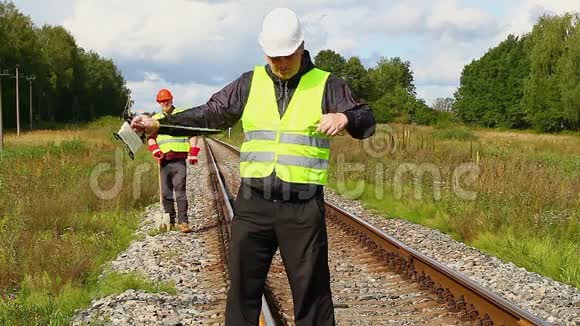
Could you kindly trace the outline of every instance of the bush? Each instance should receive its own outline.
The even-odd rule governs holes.
[[[473,131],[465,127],[460,128],[444,129],[438,129],[433,131],[433,137],[443,140],[463,140],[461,141],[470,140],[474,140],[478,138],[473,132]]]

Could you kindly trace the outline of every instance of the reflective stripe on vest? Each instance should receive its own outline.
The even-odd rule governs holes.
[[[274,88],[274,83],[268,75],[263,65],[255,68],[250,89],[250,94],[242,115],[242,123],[244,130],[244,142],[241,147],[240,164],[240,176],[247,178],[259,178],[269,176],[274,170],[279,178],[287,182],[299,183],[326,184],[328,176],[328,162],[330,155],[330,138],[315,131],[322,115],[322,102],[325,86],[329,73],[315,68],[303,75],[295,92],[282,118],[280,118]]]
[[[326,138],[314,137],[304,135],[296,134],[292,134],[280,133],[280,143],[296,144],[300,144],[310,146],[326,148],[330,148],[330,140]],[[272,131],[264,131],[260,130],[258,131],[251,131],[244,134],[245,141],[256,140],[276,140],[276,132]]]
[[[159,144],[160,150],[164,153],[168,153],[169,151],[178,152],[188,152],[190,147],[189,142],[189,138],[187,137],[166,135],[167,134],[158,134],[156,139],[158,146]],[[166,116],[164,115],[166,114],[158,113],[154,115],[153,114],[153,118],[158,119],[158,120]],[[171,113],[176,113],[184,111],[183,109],[176,109]]]
[[[273,152],[241,152],[240,155],[240,161],[245,162],[266,162],[273,161],[275,158],[275,153]]]
[[[280,134],[280,143],[299,144],[323,148],[330,148],[330,139],[324,138],[314,137],[296,134]]]
[[[313,168],[322,169],[326,169],[328,166],[328,160],[315,158],[297,156],[287,155],[279,155],[277,159],[278,164],[287,165],[299,166]],[[267,162],[275,160],[275,152],[244,152],[240,154],[240,161],[245,162]]]
[[[254,130],[256,131],[249,131],[244,133],[244,135],[245,141],[256,140],[275,140],[276,138],[276,132],[274,131]]]
[[[173,143],[189,143],[189,140],[186,138],[181,138],[173,137],[170,139],[164,139],[160,141],[157,141],[158,145]]]

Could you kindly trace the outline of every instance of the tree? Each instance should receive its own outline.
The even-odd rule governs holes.
[[[338,52],[330,50],[322,50],[315,57],[315,65],[324,70],[330,71],[334,75],[345,80],[356,96],[370,103],[374,113],[376,121],[384,123],[397,120],[401,122],[414,122],[422,124],[432,124],[436,119],[436,113],[425,104],[423,100],[418,99],[415,92],[414,80],[409,61],[405,61],[398,57],[390,58],[381,57],[373,69],[366,69],[358,57],[350,57],[347,62]]]
[[[395,121],[406,123],[411,122],[415,122],[419,124],[431,124],[435,122],[436,118],[436,113],[426,105],[423,100],[417,99],[415,95],[408,92],[408,90],[400,87],[396,87],[393,91],[387,93],[377,100],[371,103],[376,121],[381,123],[385,123]]]
[[[557,64],[558,86],[560,90],[561,96],[562,116],[568,128],[574,130],[580,130],[580,23],[580,15],[576,14],[572,18],[575,22],[566,33],[570,36],[565,40],[564,51]]]
[[[0,3],[0,39],[3,39],[0,43],[0,70],[7,70],[14,75],[16,65],[20,65],[19,72],[25,75],[29,75],[40,69],[42,60],[40,53],[34,26],[30,17],[21,14],[12,2],[4,1]],[[13,82],[3,82],[3,103],[4,107],[14,107],[16,95],[15,88],[14,79],[7,79]],[[3,122],[7,128],[16,127],[16,114],[14,110],[4,110],[4,117]],[[21,121],[26,121],[28,117],[28,110],[21,110],[20,115]],[[27,97],[19,101],[22,108],[29,102]]]
[[[42,104],[42,110],[32,109],[42,113],[41,121],[64,122],[85,121],[106,114],[118,115],[122,110],[128,94],[124,78],[111,60],[104,59],[94,52],[87,53],[77,45],[72,35],[63,27],[46,25],[41,28],[35,27],[30,18],[20,13],[13,3],[0,0],[0,69],[6,69],[14,74],[16,64],[20,65],[20,73],[27,75],[35,74],[35,78],[32,96],[37,98],[33,103],[37,106]],[[11,83],[3,83],[3,103],[8,107],[15,107],[15,85],[13,78]],[[15,126],[15,110],[5,110],[4,115],[4,123],[9,128]],[[22,94],[22,90],[26,89],[26,80],[20,80],[20,108],[27,108],[29,97]],[[20,109],[20,121],[27,121],[29,109]],[[43,98],[38,98],[41,93]]]
[[[431,125],[438,121],[438,116],[436,111],[428,107],[423,100],[416,99],[414,106],[414,115],[410,117],[412,121],[418,124],[423,125]]]
[[[436,98],[431,107],[433,110],[445,112],[451,112],[453,109],[454,99],[449,97],[444,98],[438,97],[440,98]]]
[[[558,62],[564,51],[564,44],[570,35],[572,16],[568,14],[561,17],[553,16],[543,16],[534,27],[530,36],[531,40],[530,49],[530,77],[524,85],[524,96],[522,102],[522,107],[526,114],[527,119],[535,129],[542,131],[557,131],[563,128],[565,120],[562,107],[560,85],[557,73]]]
[[[351,57],[346,63],[343,71],[345,80],[354,93],[360,98],[366,100],[373,98],[373,84],[371,79],[366,68],[362,64],[358,57]]]
[[[540,131],[558,131],[564,129],[580,130],[580,14],[567,14],[560,16],[542,16],[529,33],[520,38],[511,35],[496,47],[489,50],[485,55],[465,66],[461,76],[460,86],[455,93],[455,103],[454,108],[459,118],[464,122],[490,127],[527,128],[532,127]]]
[[[507,39],[494,48],[490,49],[482,58],[473,61],[464,67],[460,80],[460,86],[455,93],[454,109],[461,120],[467,123],[490,127],[522,128],[527,126],[524,112],[520,105],[523,95],[523,85],[529,74],[529,62],[526,50],[527,38],[519,38],[509,34]]]
[[[92,118],[99,115],[118,115],[121,111],[126,101],[129,91],[125,86],[125,82],[121,74],[111,60],[102,59],[96,52],[88,52],[81,51],[81,59],[83,63],[85,77],[83,88],[86,95],[85,104],[88,110],[84,112],[86,118]]]
[[[346,61],[343,56],[332,50],[327,49],[321,51],[315,56],[314,61],[315,65],[319,68],[326,71],[331,72],[335,76],[340,78],[344,78],[344,72]]]
[[[75,39],[64,27],[44,25],[37,33],[43,59],[47,67],[47,75],[48,85],[44,90],[49,94],[48,101],[47,115],[50,120],[68,121],[69,120],[76,121],[79,114],[76,110],[75,103],[80,90],[78,86],[79,81],[80,62],[78,56],[78,49]]]
[[[393,91],[398,87],[405,89],[410,93],[415,94],[415,87],[413,83],[413,75],[410,66],[410,62],[401,60],[399,57],[389,58],[380,57],[375,67],[371,69],[369,73],[374,83],[379,95],[380,96]]]

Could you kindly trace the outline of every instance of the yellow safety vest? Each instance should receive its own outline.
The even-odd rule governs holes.
[[[178,136],[174,136],[163,134],[158,134],[156,140],[159,146],[160,150],[164,153],[168,153],[169,151],[178,152],[188,152],[190,148],[189,139],[188,137]],[[166,116],[163,112],[153,115],[153,119],[154,118],[158,120]],[[184,111],[183,109],[174,109],[172,114]]]
[[[279,113],[274,88],[274,83],[268,75],[264,66],[257,66],[254,70],[249,97],[243,111],[242,122],[245,139],[241,147],[240,162],[240,176],[244,178],[260,178],[267,177],[275,170],[277,177],[286,182],[327,185],[328,173],[328,165],[330,154],[330,138],[315,131],[322,115],[322,103],[328,72],[315,68],[303,75],[282,118]]]

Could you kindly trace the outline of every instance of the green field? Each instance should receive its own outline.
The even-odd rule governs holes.
[[[383,125],[372,139],[365,141],[354,140],[345,135],[337,137],[333,143],[330,186],[348,196],[362,199],[367,207],[389,218],[400,218],[441,230],[466,243],[505,260],[576,287],[580,286],[580,250],[578,246],[580,203],[580,138],[577,134],[553,135],[506,131],[480,130],[451,126],[440,129],[406,125]],[[37,131],[17,136],[7,135],[5,149],[0,156],[0,292],[3,298],[0,302],[0,324],[65,325],[76,309],[86,306],[92,299],[131,288],[139,288],[151,291],[174,291],[169,284],[149,284],[138,275],[111,274],[102,280],[97,279],[107,262],[128,246],[139,223],[143,207],[157,201],[157,178],[154,163],[145,149],[132,162],[110,135],[119,125],[118,119],[106,118],[90,124],[51,131]],[[242,137],[238,125],[229,141],[240,145]],[[468,177],[469,171],[475,171],[472,181]]]
[[[336,137],[332,146],[330,187],[350,197],[361,199],[367,207],[389,218],[400,218],[440,230],[467,244],[522,267],[576,287],[580,287],[580,154],[580,136],[574,133],[558,135],[516,131],[501,131],[486,129],[472,129],[462,126],[448,125],[438,128],[397,124],[379,126],[376,135],[365,141],[354,140],[345,135]],[[238,125],[230,141],[239,145],[242,139]]]
[[[172,287],[149,284],[137,275],[122,275],[112,274],[100,280],[96,280],[105,264],[129,245],[140,222],[144,207],[158,200],[156,166],[146,150],[140,152],[135,161],[131,161],[110,134],[120,126],[120,120],[113,118],[104,118],[86,125],[70,127],[59,130],[35,131],[18,136],[7,134],[4,151],[0,155],[0,295],[0,324],[31,325],[66,325],[75,309],[88,305],[93,298],[123,291],[128,288],[141,288],[151,290],[167,290]]]

